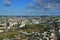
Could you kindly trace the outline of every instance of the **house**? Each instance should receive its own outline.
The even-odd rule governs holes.
[[[35,24],[39,24],[39,21],[37,20],[32,19],[34,20],[31,21]]]
[[[0,33],[5,32],[2,30],[0,30]]]

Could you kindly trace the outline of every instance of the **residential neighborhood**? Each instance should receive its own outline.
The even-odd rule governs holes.
[[[60,0],[0,0],[0,40],[60,40]]]
[[[0,40],[60,40],[60,16],[51,16],[53,17],[49,16],[45,16],[31,17],[18,17],[14,16],[16,17],[10,16],[6,17],[2,16],[1,18],[0,16]]]

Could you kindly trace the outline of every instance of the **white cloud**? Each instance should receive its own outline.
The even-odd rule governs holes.
[[[48,2],[45,6],[45,8],[46,8],[50,9],[54,6],[52,5],[49,3]]]
[[[33,0],[36,2],[41,2],[43,0]]]
[[[33,5],[34,4],[30,3],[29,2],[28,7],[33,7]]]
[[[4,0],[3,2],[5,6],[10,6],[10,1],[8,0]]]

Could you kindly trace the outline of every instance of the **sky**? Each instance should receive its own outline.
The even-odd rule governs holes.
[[[22,15],[27,16],[32,16],[30,15],[35,16],[38,15],[36,16],[45,15],[60,15],[60,0],[0,0],[0,15],[15,15],[24,16]]]

